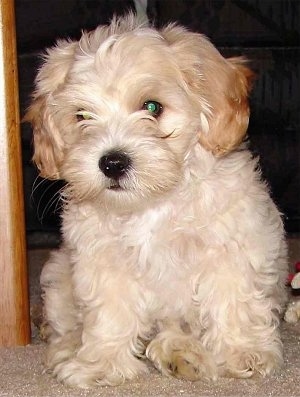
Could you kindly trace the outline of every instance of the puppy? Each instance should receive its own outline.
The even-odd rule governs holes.
[[[191,380],[224,376],[247,378],[256,373],[268,375],[282,364],[282,346],[278,329],[279,315],[285,302],[286,246],[281,217],[270,197],[266,184],[262,181],[258,165],[243,142],[248,124],[249,110],[247,98],[251,86],[252,74],[241,58],[225,59],[205,37],[172,24],[158,31],[141,25],[133,15],[128,15],[90,33],[84,33],[79,41],[60,40],[54,48],[48,49],[36,79],[36,89],[27,117],[33,124],[35,150],[33,158],[44,178],[66,180],[62,220],[63,245],[58,251],[53,252],[41,275],[46,317],[51,329],[45,367],[60,381],[72,386],[115,385],[144,373],[147,369],[146,358],[163,374]]]

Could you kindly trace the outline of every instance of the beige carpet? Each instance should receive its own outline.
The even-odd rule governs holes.
[[[45,348],[43,344],[34,345],[12,349],[0,349],[0,396],[29,397],[88,396],[141,396],[145,397],[150,396],[247,396],[255,397],[262,396],[300,396],[300,325],[294,326],[284,324],[283,329],[283,336],[285,348],[285,363],[283,368],[276,376],[246,380],[228,379],[221,379],[215,382],[201,381],[194,383],[163,377],[155,370],[151,368],[148,376],[129,382],[117,387],[101,387],[91,390],[72,389],[59,384],[48,375],[42,373],[42,359]]]
[[[24,397],[28,396],[32,397],[85,396],[116,396],[120,397],[131,396],[196,396],[200,397],[209,396],[249,396],[253,397],[266,396],[300,396],[300,322],[296,326],[283,323],[282,328],[285,356],[284,366],[278,374],[268,378],[257,378],[246,380],[229,379],[225,378],[215,382],[203,381],[192,383],[162,376],[154,369],[150,367],[148,376],[124,384],[118,387],[101,387],[91,390],[72,389],[59,384],[47,374],[43,373],[42,359],[44,354],[45,346],[36,336],[36,331],[33,326],[33,344],[27,347],[5,348],[0,348],[0,396]],[[32,307],[39,302],[39,291],[38,278],[42,264],[48,255],[48,250],[29,251],[30,275],[30,291]],[[300,260],[300,240],[296,238],[290,238],[290,262],[294,263]]]

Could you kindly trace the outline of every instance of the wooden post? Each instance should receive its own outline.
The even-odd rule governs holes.
[[[23,195],[22,161],[21,152],[18,90],[16,42],[14,4],[14,0],[0,0],[0,346],[9,346],[24,345],[30,342],[30,328],[27,277],[24,210]]]

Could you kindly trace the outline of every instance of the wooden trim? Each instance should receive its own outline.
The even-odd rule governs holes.
[[[0,346],[7,346],[24,345],[30,342],[30,328],[27,277],[25,231],[21,150],[17,66],[14,0],[0,0],[0,134]]]

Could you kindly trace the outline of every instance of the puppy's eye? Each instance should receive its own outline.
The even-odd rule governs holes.
[[[143,105],[142,110],[147,110],[152,116],[157,117],[162,114],[163,109],[162,105],[158,102],[153,100],[148,100],[150,101],[146,101]]]
[[[93,117],[90,112],[83,110],[79,110],[76,114],[76,118],[78,122],[83,121],[89,120],[93,119]]]

